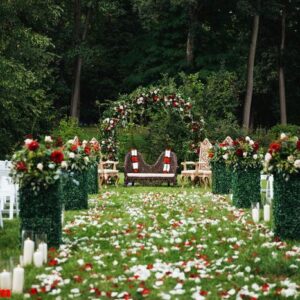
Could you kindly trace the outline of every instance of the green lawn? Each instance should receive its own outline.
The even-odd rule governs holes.
[[[162,187],[110,187],[93,197],[88,211],[74,212],[67,212],[64,233],[65,246],[57,252],[50,252],[49,266],[39,270],[29,266],[26,270],[26,292],[31,291],[33,299],[201,299],[283,299],[290,295],[290,299],[298,298],[300,279],[299,271],[300,261],[300,243],[286,243],[275,240],[268,224],[255,225],[251,220],[249,211],[235,210],[226,198],[213,196],[208,192],[198,188]],[[2,258],[18,254],[18,222],[7,222],[4,232],[0,231],[0,251]]]

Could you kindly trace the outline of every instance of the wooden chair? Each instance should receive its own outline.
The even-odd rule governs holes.
[[[207,138],[203,140],[200,144],[199,162],[196,163],[197,177],[199,177],[200,182],[204,183],[205,188],[209,185],[210,187],[211,183],[211,179],[212,173],[208,157],[209,149],[213,146]]]
[[[115,182],[116,186],[118,185],[119,181],[119,172],[117,169],[118,161],[100,161],[99,165],[98,166],[99,186],[101,188],[103,184],[107,184],[110,179],[115,179]]]
[[[181,163],[182,167],[183,165],[183,169],[181,173],[181,177],[180,179],[183,186],[185,182],[185,181],[189,179],[190,179],[193,184],[197,176],[197,163],[195,162],[189,161],[186,161]],[[190,166],[193,166],[193,168],[189,169]]]
[[[18,201],[18,186],[12,182],[12,178],[9,175],[10,170],[11,166],[11,162],[7,161],[0,161],[0,201],[1,219],[3,218],[3,214],[7,214],[9,219],[13,219],[14,215],[18,216],[19,212]]]
[[[211,179],[211,172],[208,157],[208,152],[212,145],[207,138],[202,142],[200,144],[199,158],[198,162],[194,162],[190,161],[180,163],[183,165],[183,169],[181,173],[181,182],[183,186],[185,182],[189,178],[193,184],[197,179],[198,179],[206,185],[204,186],[210,185]],[[195,167],[192,169],[188,169],[189,165]]]

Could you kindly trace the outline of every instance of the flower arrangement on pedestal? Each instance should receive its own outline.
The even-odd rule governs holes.
[[[284,176],[283,177],[288,180],[291,175],[300,174],[300,140],[296,137],[291,137],[283,133],[279,139],[271,143],[269,147],[268,151],[265,156],[264,163],[264,171],[271,174]]]
[[[50,136],[46,136],[43,142],[32,139],[26,139],[23,147],[12,156],[12,164],[11,175],[14,181],[19,184],[20,188],[19,192],[20,198],[20,216],[21,230],[31,230],[35,232],[43,232],[47,234],[48,241],[51,246],[58,246],[61,241],[61,218],[62,206],[60,189],[61,167],[63,166],[65,156],[61,148],[56,147],[54,142]]]
[[[252,203],[260,203],[260,174],[262,167],[262,163],[263,155],[258,142],[254,141],[248,136],[245,138],[241,138],[234,141],[232,147],[229,148],[228,157],[226,152],[223,157],[229,165],[233,170],[232,184],[233,196],[233,202],[235,206],[239,207],[250,208]]]
[[[300,240],[300,199],[299,195],[300,187],[300,140],[296,137],[289,136],[283,133],[278,140],[271,143],[265,156],[264,167],[265,172],[274,175],[274,190],[273,209],[275,232],[279,237],[286,239],[296,239]]]
[[[21,186],[30,186],[33,192],[36,193],[42,189],[46,189],[60,179],[61,167],[64,160],[64,154],[61,148],[55,147],[52,139],[50,136],[46,136],[44,142],[39,142],[36,140],[30,139],[26,139],[22,148],[22,149],[14,153],[12,157],[12,164],[11,175],[14,181]]]

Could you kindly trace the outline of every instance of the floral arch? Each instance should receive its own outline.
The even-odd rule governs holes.
[[[182,98],[180,94],[172,93],[165,94],[158,89],[151,89],[140,94],[134,97],[129,101],[126,99],[116,102],[113,108],[108,111],[108,116],[101,123],[102,138],[101,143],[101,151],[104,159],[115,160],[117,159],[117,153],[118,147],[116,129],[120,126],[125,128],[130,121],[131,123],[134,115],[138,115],[142,116],[146,110],[153,109],[159,109],[170,110],[175,113],[179,114],[185,125],[191,134],[190,143],[190,149],[196,152],[201,134],[203,130],[204,122],[202,118],[196,122],[192,113],[192,103]]]

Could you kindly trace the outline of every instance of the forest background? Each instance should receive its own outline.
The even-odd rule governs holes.
[[[81,126],[90,126],[98,123],[105,113],[121,95],[127,94],[128,100],[140,86],[168,86],[170,90],[179,91],[187,98],[191,98],[195,115],[203,117],[206,123],[206,135],[215,140],[223,138],[227,133],[237,137],[243,131],[251,131],[260,138],[264,138],[269,129],[276,124],[289,124],[300,125],[300,34],[300,0],[281,1],[277,0],[198,0],[1,0],[0,8],[0,154],[3,159],[21,142],[26,134],[40,135],[55,131],[73,133],[70,127],[75,126],[73,121],[66,121],[66,116],[71,116],[78,120]],[[170,135],[170,139],[180,138],[180,124],[173,115],[168,118],[157,114],[148,119],[147,124],[141,124],[138,131],[147,143],[150,131],[154,144],[158,137]],[[273,133],[285,128],[299,134],[299,126],[273,127]],[[120,141],[127,141],[126,135],[133,135],[130,128],[120,134]]]

